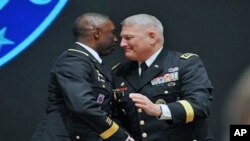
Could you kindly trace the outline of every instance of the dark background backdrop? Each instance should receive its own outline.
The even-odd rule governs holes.
[[[143,13],[152,14],[162,21],[165,28],[166,43],[169,49],[184,52],[190,52],[198,54],[202,59],[215,88],[213,95],[214,97],[210,119],[212,131],[216,137],[216,141],[220,141],[223,128],[221,124],[224,118],[222,116],[224,105],[229,96],[229,92],[239,77],[249,64],[250,24],[250,1],[246,0],[69,0],[63,11],[51,25],[31,46],[2,68],[0,68],[0,141],[28,141],[32,135],[43,115],[47,97],[47,89],[48,75],[51,67],[60,53],[70,47],[73,41],[72,32],[72,26],[75,19],[84,12],[98,12],[109,15],[115,22],[119,34],[120,28],[120,21],[126,17],[134,14]],[[124,59],[121,48],[117,45],[116,49],[111,56],[104,58],[110,66]]]

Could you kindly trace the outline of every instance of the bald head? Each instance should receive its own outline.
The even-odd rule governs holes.
[[[86,13],[77,18],[74,23],[73,32],[75,38],[78,39],[80,37],[84,38],[89,35],[90,32],[97,28],[102,26],[105,23],[110,20],[109,17],[98,13]]]
[[[79,42],[91,48],[96,51],[99,55],[103,56],[107,55],[111,53],[117,41],[117,37],[115,35],[115,27],[113,23],[108,16],[103,15],[98,13],[86,13],[77,18],[74,24],[73,32],[76,42]]]

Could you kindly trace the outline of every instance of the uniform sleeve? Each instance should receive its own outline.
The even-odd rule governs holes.
[[[186,59],[181,59],[180,62],[180,69],[179,76],[181,88],[181,98],[179,101],[172,103],[168,104],[170,110],[172,115],[172,119],[173,123],[188,123],[192,122],[196,120],[207,118],[209,116],[210,110],[211,95],[210,94],[213,88],[206,71],[204,66],[201,60],[197,56],[193,56],[193,57]]]
[[[112,141],[121,140],[126,140],[128,136],[125,132],[122,131],[117,124],[108,117],[107,118],[107,113],[102,110],[100,106],[96,101],[94,97],[94,91],[90,83],[92,80],[91,78],[93,65],[89,59],[87,58],[80,57],[76,55],[69,55],[63,59],[57,66],[57,72],[56,72],[59,85],[60,85],[67,107],[73,112],[79,115],[79,116],[83,120],[94,130],[99,134],[101,138]]]

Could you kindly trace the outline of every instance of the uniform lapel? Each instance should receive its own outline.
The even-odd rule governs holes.
[[[81,46],[77,44],[74,44],[74,47],[78,50],[82,51],[88,54],[89,56],[89,57],[100,73],[106,77],[104,78],[106,78],[110,81],[112,80],[111,71],[108,71],[108,70],[105,66],[100,64],[94,57],[93,55],[84,48]]]
[[[153,64],[150,65],[148,69],[144,72],[144,74],[140,80],[138,90],[142,88],[144,86],[149,82],[161,72],[162,72],[163,68],[164,57],[165,59],[167,55],[167,50],[163,48],[161,52],[153,63]]]
[[[153,64],[147,69],[142,77],[139,82],[139,86],[138,89],[140,89],[149,82],[162,71],[162,66],[161,68],[159,64],[161,63],[155,63],[157,64]]]
[[[94,63],[98,70],[110,81],[112,80],[111,71],[106,68],[106,66],[101,64],[97,61],[94,62]]]
[[[139,80],[138,67],[138,63],[136,62],[130,62],[129,65],[124,68],[123,67],[123,71],[126,71],[124,78],[125,76],[125,78],[131,86],[135,89],[137,89],[139,85]]]

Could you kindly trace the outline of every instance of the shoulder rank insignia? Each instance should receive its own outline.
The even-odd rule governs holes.
[[[88,53],[75,49],[68,49],[68,51],[71,51],[78,52],[86,56],[89,56]]]
[[[184,59],[188,59],[193,56],[199,56],[197,54],[189,53],[185,53],[181,55],[180,58]]]
[[[117,63],[117,64],[113,66],[111,70],[113,70],[117,68],[121,63]]]

